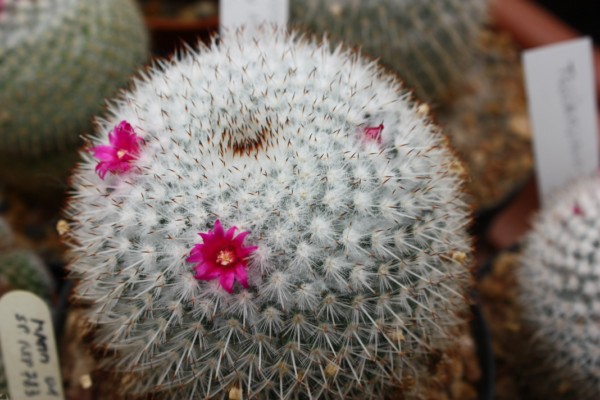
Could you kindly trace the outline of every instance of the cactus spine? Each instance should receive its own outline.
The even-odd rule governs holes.
[[[527,239],[518,275],[519,287],[519,302],[523,310],[523,318],[533,344],[534,351],[531,356],[537,366],[531,372],[542,377],[539,384],[534,384],[536,392],[544,398],[577,399],[597,398],[600,394],[600,178],[596,176],[578,181],[557,197],[536,219],[533,230]],[[546,388],[546,393],[538,393]]]
[[[435,355],[456,344],[456,332],[464,327],[468,304],[470,241],[464,228],[469,219],[461,194],[461,176],[441,134],[393,77],[351,52],[304,40],[292,34],[266,30],[256,41],[241,34],[227,34],[218,42],[161,63],[111,107],[110,113],[92,140],[102,165],[88,152],[73,176],[74,192],[68,211],[72,277],[77,281],[75,297],[88,305],[87,317],[96,329],[95,344],[112,355],[104,360],[104,367],[122,376],[120,388],[125,394],[145,395],[159,391],[161,398],[215,397],[292,398],[304,397],[377,398],[401,387],[406,397],[424,396]],[[238,260],[242,245],[250,257],[228,284],[223,269]],[[130,168],[121,168],[124,154],[137,155]],[[211,243],[228,240],[232,242],[220,251]],[[141,141],[130,136],[132,130],[121,121],[128,121]],[[215,256],[208,270],[200,260],[209,261],[211,252]],[[102,180],[96,173],[97,168],[106,174]]]
[[[350,0],[292,0],[290,4],[290,21],[292,25],[304,28],[319,35],[330,34],[332,39],[344,41],[348,45],[360,47],[365,54],[379,58],[383,65],[394,70],[415,91],[418,98],[427,101],[441,101],[454,86],[462,84],[465,69],[473,59],[478,34],[486,17],[486,0],[380,0],[372,1]]]

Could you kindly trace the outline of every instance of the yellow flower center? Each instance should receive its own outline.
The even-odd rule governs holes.
[[[127,151],[123,149],[117,151],[117,156],[120,160],[121,159],[127,154]]]
[[[217,253],[216,262],[221,265],[223,266],[227,266],[233,262],[235,260],[236,256],[235,252],[231,250],[222,250]]]

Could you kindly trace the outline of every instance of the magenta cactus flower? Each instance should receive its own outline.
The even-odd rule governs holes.
[[[126,121],[121,121],[109,134],[109,145],[105,145],[97,146],[91,149],[95,158],[100,160],[95,169],[96,172],[103,180],[107,172],[118,174],[126,172],[131,168],[133,162],[139,154],[140,150],[140,146],[144,139],[137,136],[132,126]]]
[[[213,230],[206,233],[199,233],[203,240],[203,243],[195,245],[187,259],[188,262],[199,264],[195,266],[196,279],[203,280],[211,280],[219,278],[219,283],[227,292],[231,293],[236,278],[244,288],[248,287],[247,275],[246,270],[248,257],[259,247],[253,246],[244,246],[243,242],[245,238],[250,232],[246,231],[241,233],[234,237],[234,233],[238,228],[234,226],[230,228],[225,232],[219,220],[216,220]]]
[[[366,139],[375,141],[380,144],[382,140],[381,135],[381,134],[384,128],[384,124],[380,124],[380,125],[373,127],[366,127],[364,130],[364,134]]]

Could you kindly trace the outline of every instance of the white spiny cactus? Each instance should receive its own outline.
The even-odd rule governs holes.
[[[538,371],[544,378],[555,377],[554,381],[568,384],[572,397],[563,393],[561,398],[596,398],[600,397],[600,178],[596,176],[578,181],[557,197],[537,218],[533,230],[528,237],[519,272],[519,300],[527,330],[532,335],[535,346],[536,357],[541,359]]]
[[[120,389],[128,394],[160,393],[160,398],[249,397],[257,398],[381,397],[400,387],[408,397],[423,395],[435,356],[456,342],[455,332],[464,327],[468,304],[470,242],[465,229],[469,219],[461,194],[461,176],[443,137],[395,79],[358,55],[269,29],[256,40],[232,32],[207,48],[192,50],[154,68],[111,107],[109,116],[99,124],[98,135],[92,139],[98,163],[89,152],[73,177],[74,192],[68,211],[73,258],[69,268],[77,282],[75,296],[89,305],[88,317],[96,329],[95,344],[112,355],[103,366],[124,376]],[[220,280],[211,280],[213,271],[191,262],[216,241],[234,232],[219,233],[220,225],[226,230],[236,227],[247,236],[214,254],[213,267],[222,269]],[[226,265],[236,269],[228,281],[224,277]],[[240,256],[240,249],[251,254],[247,260]]]

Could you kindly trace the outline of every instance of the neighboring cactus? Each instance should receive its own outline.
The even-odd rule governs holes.
[[[528,236],[518,275],[519,289],[519,302],[523,315],[525,330],[530,334],[535,351],[527,357],[534,360],[534,368],[528,368],[528,373],[541,376],[539,383],[530,383],[539,398],[584,399],[600,398],[600,177],[590,179],[582,180],[571,186],[541,213],[535,222],[533,231]]]
[[[55,283],[53,278],[43,261],[33,251],[22,249],[0,253],[0,288],[5,289],[2,291],[17,289],[26,290],[32,292],[46,300],[50,300],[55,288]]]
[[[0,250],[4,249],[13,244],[14,239],[14,235],[12,229],[10,225],[4,218],[0,217]]]
[[[69,268],[77,283],[73,297],[89,305],[87,316],[95,328],[94,343],[107,356],[102,366],[123,377],[116,388],[125,394],[154,395],[163,398],[381,398],[398,389],[407,397],[426,396],[438,360],[458,346],[458,332],[465,328],[468,311],[470,243],[466,230],[469,218],[462,196],[460,170],[443,137],[396,79],[355,54],[269,30],[255,41],[241,34],[224,36],[218,44],[182,55],[153,69],[112,107],[84,161],[72,177],[74,193],[67,211],[71,228],[66,235],[73,252]]]
[[[13,289],[28,290],[49,301],[54,290],[55,283],[48,269],[40,258],[32,251],[15,247],[15,237],[10,225],[4,218],[0,217],[0,293]]]
[[[407,84],[408,88],[414,88],[418,97],[423,100],[436,102],[444,98],[452,88],[463,84],[465,68],[472,62],[478,34],[487,16],[487,0],[375,0],[371,1],[355,0],[292,0],[290,4],[290,23],[320,35],[329,34],[333,40],[342,40],[347,44],[361,48],[364,54],[380,59],[385,66],[394,70]]]
[[[5,0],[0,12],[0,171],[4,178],[20,185],[31,185],[30,180],[23,180],[23,176],[43,175],[46,181],[51,174],[65,174],[75,159],[72,155],[81,142],[79,136],[92,130],[92,118],[105,108],[105,98],[114,96],[146,58],[148,53],[148,43],[146,29],[134,0]]]
[[[436,111],[436,120],[442,127],[452,146],[464,161],[470,178],[468,187],[474,208],[479,212],[492,209],[499,205],[524,184],[531,174],[533,163],[531,145],[531,133],[529,128],[525,95],[519,49],[507,34],[483,30],[476,47],[477,57],[469,68],[464,71],[465,76],[463,86],[455,92],[451,99]]]
[[[8,383],[6,379],[6,377],[3,370],[1,358],[0,361],[0,397],[1,399],[3,395],[5,399],[6,398],[8,397],[8,393],[7,391],[8,387]]]

